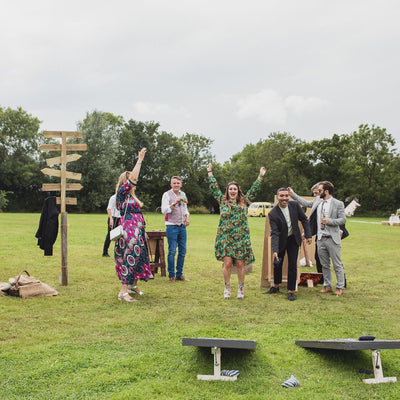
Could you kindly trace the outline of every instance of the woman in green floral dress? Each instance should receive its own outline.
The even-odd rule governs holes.
[[[223,261],[223,274],[225,283],[224,298],[229,300],[230,296],[230,287],[231,269],[233,264],[237,267],[238,281],[239,284],[237,298],[240,299],[244,298],[245,265],[251,264],[255,261],[250,241],[250,236],[247,219],[247,206],[253,200],[261,185],[262,179],[266,171],[265,167],[261,167],[259,176],[245,195],[243,194],[239,185],[235,182],[229,182],[224,195],[220,190],[216,180],[212,173],[212,164],[208,163],[207,168],[210,189],[212,194],[219,204],[220,212],[220,219],[215,244],[215,255],[217,259]]]

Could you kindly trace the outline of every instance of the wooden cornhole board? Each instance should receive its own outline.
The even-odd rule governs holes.
[[[221,376],[221,348],[225,348],[245,350],[254,350],[256,345],[256,341],[250,340],[222,339],[220,338],[182,338],[182,346],[211,347],[211,352],[214,356],[214,375],[197,375],[197,380],[212,380],[233,381],[237,380],[237,376],[232,377],[226,376]]]
[[[265,224],[264,238],[263,255],[261,277],[261,287],[268,287],[273,286],[274,280],[274,272],[272,256],[273,254],[271,242],[269,218],[267,214]],[[282,282],[280,286],[283,286],[287,284],[287,277],[288,265],[287,252],[285,255],[282,267]],[[315,256],[315,241],[313,237],[312,245],[304,245],[306,246],[309,258],[314,265],[316,265]],[[300,260],[305,257],[304,246],[300,245],[297,264],[297,284],[300,280]],[[305,200],[312,201],[314,197],[302,196]],[[307,208],[305,212],[308,218],[312,209]],[[299,221],[299,226],[300,232],[304,232],[302,225]],[[274,204],[277,205],[277,198],[275,194],[275,199]]]
[[[296,345],[305,348],[327,349],[334,350],[352,351],[357,350],[372,350],[372,359],[374,374],[375,377],[371,379],[363,379],[363,382],[369,384],[392,382],[397,382],[397,377],[384,377],[380,354],[380,350],[385,349],[400,349],[400,340],[370,340],[348,339],[330,339],[326,340],[295,340]]]

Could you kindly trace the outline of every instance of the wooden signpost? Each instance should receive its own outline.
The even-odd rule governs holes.
[[[42,151],[60,151],[62,156],[46,159],[47,166],[60,165],[61,169],[44,168],[40,171],[47,175],[61,178],[61,183],[50,183],[42,185],[42,190],[47,191],[56,191],[60,192],[60,197],[56,197],[57,204],[60,204],[61,214],[61,267],[60,284],[65,287],[68,283],[68,261],[67,257],[68,253],[67,240],[67,218],[66,205],[77,205],[77,198],[66,197],[66,191],[80,190],[83,186],[79,183],[67,183],[66,179],[77,180],[81,180],[81,174],[67,171],[66,166],[67,162],[77,161],[82,155],[76,154],[67,154],[67,151],[87,151],[87,144],[67,144],[67,138],[82,138],[82,132],[70,131],[44,131],[43,136],[49,138],[61,138],[61,144],[43,144],[38,148]]]

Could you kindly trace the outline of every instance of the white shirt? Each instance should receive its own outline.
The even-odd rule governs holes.
[[[323,236],[331,236],[331,234],[329,231],[329,227],[326,223],[325,225],[325,229],[321,230],[321,217],[323,218],[328,216],[330,209],[332,196],[329,199],[321,201],[318,206],[317,209],[317,235],[319,240]]]
[[[110,197],[109,202],[107,208],[107,210],[111,210],[111,214],[113,218],[120,218],[120,213],[118,209],[116,207],[116,194],[115,194]]]
[[[283,208],[279,206],[285,218],[288,228],[288,237],[292,235],[293,233],[293,232],[290,215],[288,207]]]
[[[162,199],[161,208],[161,212],[164,214],[168,214],[172,212],[172,210],[169,201],[169,196],[168,191],[163,194]],[[189,211],[187,210],[187,206],[185,202],[181,205],[184,207],[183,214],[184,216],[189,215]],[[165,225],[173,225],[175,224],[168,221],[165,221]],[[186,194],[184,192],[180,191],[178,192],[183,195],[181,196],[185,198],[186,198]],[[175,198],[179,197],[172,191],[173,195],[175,195]]]

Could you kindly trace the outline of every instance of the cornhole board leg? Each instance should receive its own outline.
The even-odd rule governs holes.
[[[225,376],[221,376],[221,348],[215,346],[211,348],[211,352],[214,356],[214,375],[197,375],[197,379],[200,380],[216,380],[229,381],[233,381],[237,380],[237,376],[233,377]]]
[[[384,377],[383,374],[383,370],[381,361],[380,352],[379,350],[372,350],[372,358],[374,374],[375,378],[365,379],[363,379],[363,382],[369,384],[383,383],[392,382],[396,382],[398,378],[394,377]]]

